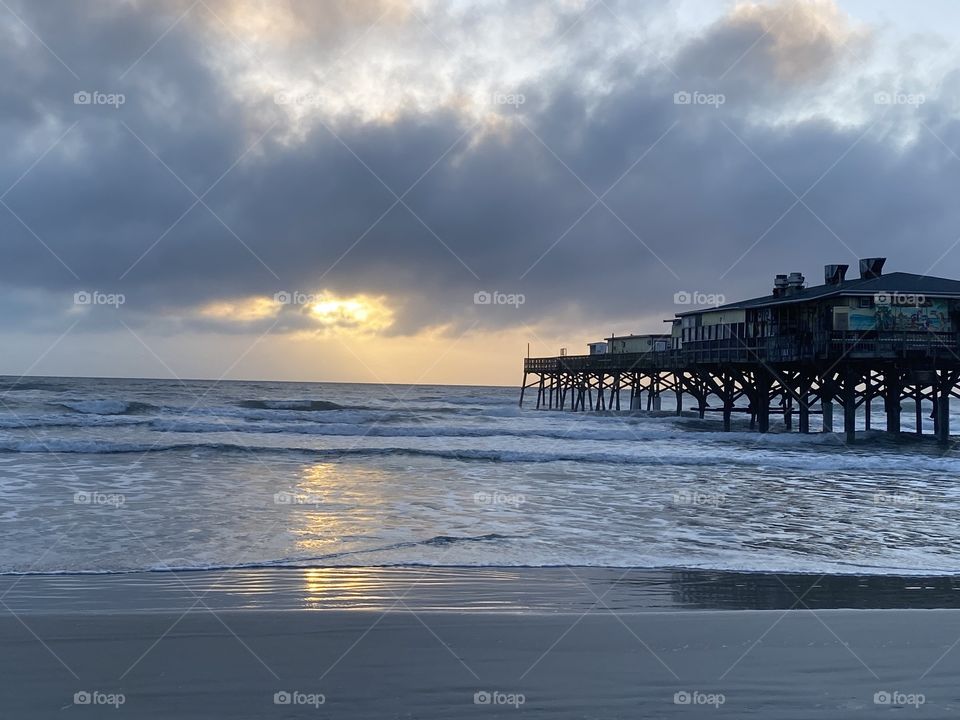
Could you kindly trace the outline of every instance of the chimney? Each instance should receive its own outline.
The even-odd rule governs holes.
[[[824,274],[825,284],[830,285],[839,285],[845,281],[845,274],[849,267],[847,264],[830,264],[824,266]]]
[[[871,279],[881,277],[882,273],[882,269],[885,262],[886,258],[867,258],[859,260],[860,275],[861,279]]]
[[[788,279],[786,274],[776,274],[773,291],[773,297],[779,297],[785,294],[788,286]]]
[[[787,278],[787,284],[785,294],[788,295],[792,295],[804,289],[805,279],[801,272],[791,272]]]

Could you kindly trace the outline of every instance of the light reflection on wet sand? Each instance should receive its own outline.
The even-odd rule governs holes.
[[[690,570],[637,570],[602,568],[339,567],[335,568],[281,568],[216,571],[135,573],[112,575],[3,576],[0,580],[0,595],[13,612],[39,614],[181,612],[193,607],[195,611],[322,611],[498,613],[543,614],[706,610],[785,609],[793,607],[799,595],[809,608],[954,608],[960,577],[829,576],[734,573]]]

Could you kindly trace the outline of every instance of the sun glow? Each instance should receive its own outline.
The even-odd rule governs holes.
[[[312,337],[318,329],[322,331],[343,331],[355,333],[375,333],[391,326],[394,321],[394,313],[385,298],[362,295],[339,297],[330,293],[311,294],[283,292],[271,297],[258,296],[214,301],[199,308],[198,315],[205,320],[233,325],[250,324],[277,319],[286,321],[283,326],[301,336]]]
[[[325,295],[309,306],[309,315],[323,327],[343,327],[369,331],[383,330],[393,323],[393,313],[382,298],[374,298],[362,295],[344,298]]]

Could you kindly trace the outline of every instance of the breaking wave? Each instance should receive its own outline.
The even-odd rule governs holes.
[[[239,407],[247,409],[262,410],[290,410],[311,412],[347,409],[345,407],[334,402],[319,400],[243,400],[236,403]]]
[[[919,456],[909,457],[881,453],[813,455],[801,452],[770,451],[759,449],[746,453],[734,446],[713,448],[698,454],[665,450],[646,451],[638,444],[632,452],[557,450],[545,451],[404,447],[362,447],[328,448],[256,445],[224,442],[208,443],[159,443],[49,438],[45,439],[0,439],[0,453],[122,454],[126,453],[189,452],[234,452],[332,458],[391,456],[426,457],[470,462],[535,463],[569,462],[583,464],[634,465],[654,468],[660,464],[685,467],[712,466],[731,466],[755,468],[764,471],[775,468],[814,471],[882,471],[901,470],[943,472],[960,472],[960,458]]]
[[[135,413],[144,413],[155,409],[155,406],[148,403],[110,399],[72,400],[59,402],[57,405],[81,414],[102,415],[119,415]]]

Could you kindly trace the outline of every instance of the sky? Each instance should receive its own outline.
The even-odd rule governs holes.
[[[823,265],[885,255],[888,270],[960,278],[960,46],[960,6],[948,1],[774,0],[768,2],[589,0],[159,0],[0,0],[0,332],[0,374],[514,385],[521,381],[523,356],[585,353],[585,343],[610,335],[663,330],[663,321],[692,305],[767,294],[776,273],[803,272],[809,285],[822,283]]]

